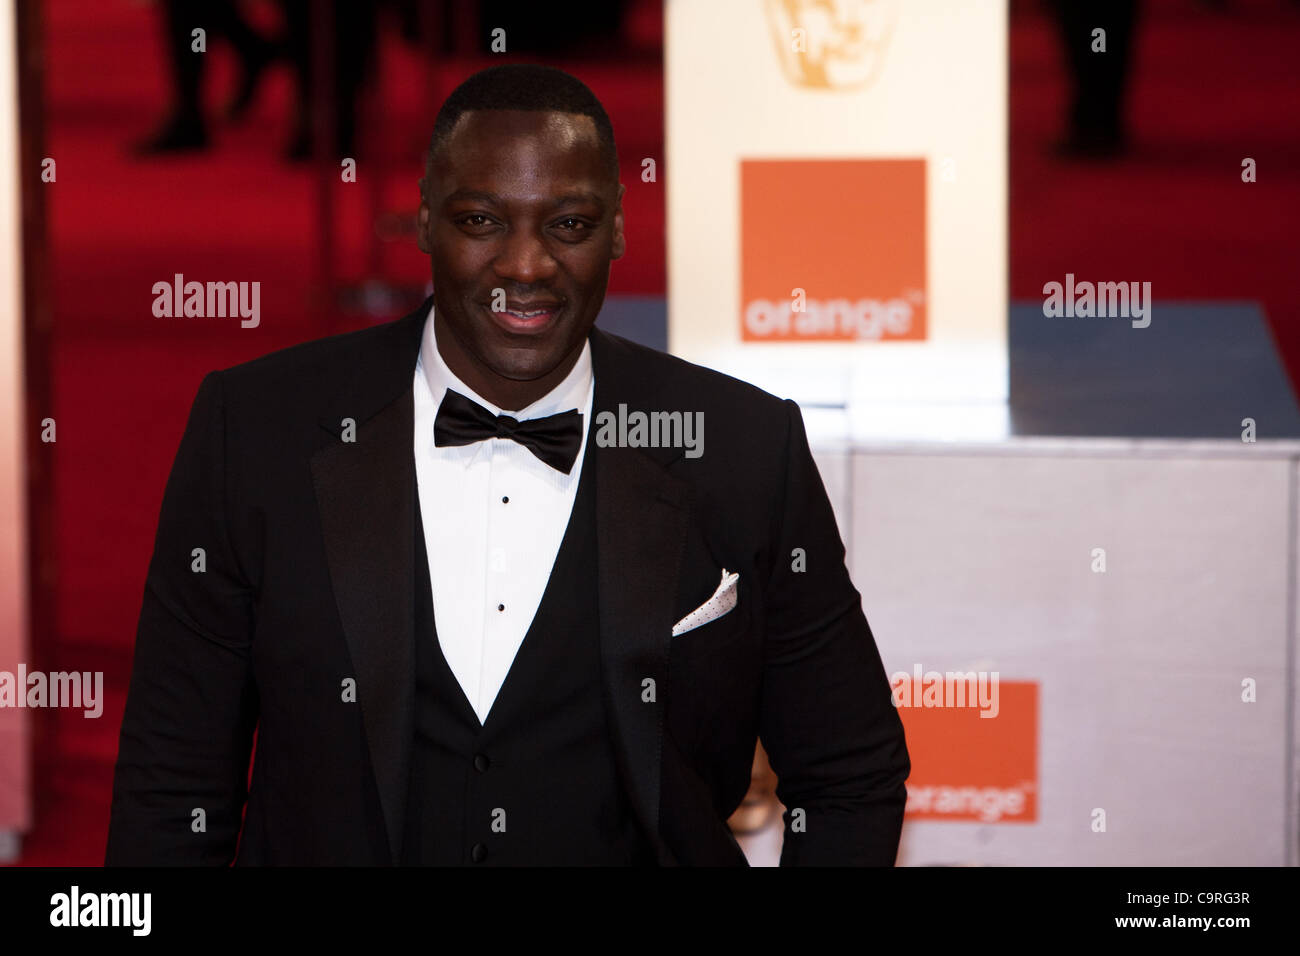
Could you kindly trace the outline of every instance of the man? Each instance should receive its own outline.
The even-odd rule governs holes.
[[[438,114],[420,198],[419,247],[431,256],[435,293],[419,310],[394,323],[298,346],[204,378],[166,490],[144,601],[118,759],[107,858],[109,864],[746,864],[725,820],[745,796],[758,737],[770,756],[786,811],[783,864],[892,864],[897,852],[909,765],[900,721],[795,403],[595,329],[612,260],[624,255],[622,195],[612,130],[602,106],[581,82],[555,69],[517,65],[484,70],[455,90]],[[653,446],[637,437],[632,413],[655,413],[662,428]]]

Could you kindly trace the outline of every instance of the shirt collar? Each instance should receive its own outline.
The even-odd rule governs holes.
[[[437,348],[434,324],[434,309],[431,304],[424,326],[419,355],[419,361],[435,403],[440,404],[447,389],[452,389],[483,406],[495,415],[508,415],[521,421],[545,416],[573,409],[584,410],[592,389],[593,377],[589,341],[585,341],[578,359],[566,377],[548,393],[518,411],[504,410],[479,395],[455,375],[446,364]]]

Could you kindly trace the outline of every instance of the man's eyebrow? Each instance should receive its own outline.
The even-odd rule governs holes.
[[[499,197],[491,193],[461,188],[451,193],[444,200],[444,205],[459,201],[477,201],[492,204],[499,203]]]
[[[546,204],[553,208],[586,202],[595,204],[603,211],[606,204],[605,199],[595,191],[579,190],[562,194],[552,199]],[[497,194],[477,190],[461,188],[451,193],[443,201],[444,206],[460,201],[480,202],[497,206],[503,199]]]
[[[600,194],[593,191],[580,190],[564,194],[555,198],[551,205],[555,207],[577,203],[589,202],[598,206],[603,210],[605,206],[605,200]]]

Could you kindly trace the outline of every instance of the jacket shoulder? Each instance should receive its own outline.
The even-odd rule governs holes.
[[[292,377],[301,385],[304,375],[321,376],[321,382],[334,380],[334,373],[340,373],[356,365],[360,356],[390,345],[400,319],[373,326],[307,341],[279,349],[221,370],[220,375],[230,385],[254,386],[260,381],[282,381]]]

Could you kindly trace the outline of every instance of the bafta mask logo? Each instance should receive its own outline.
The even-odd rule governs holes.
[[[854,89],[866,87],[876,79],[882,69],[885,52],[898,17],[898,0],[765,0],[768,18],[783,71],[791,82],[799,86],[826,89]]]

